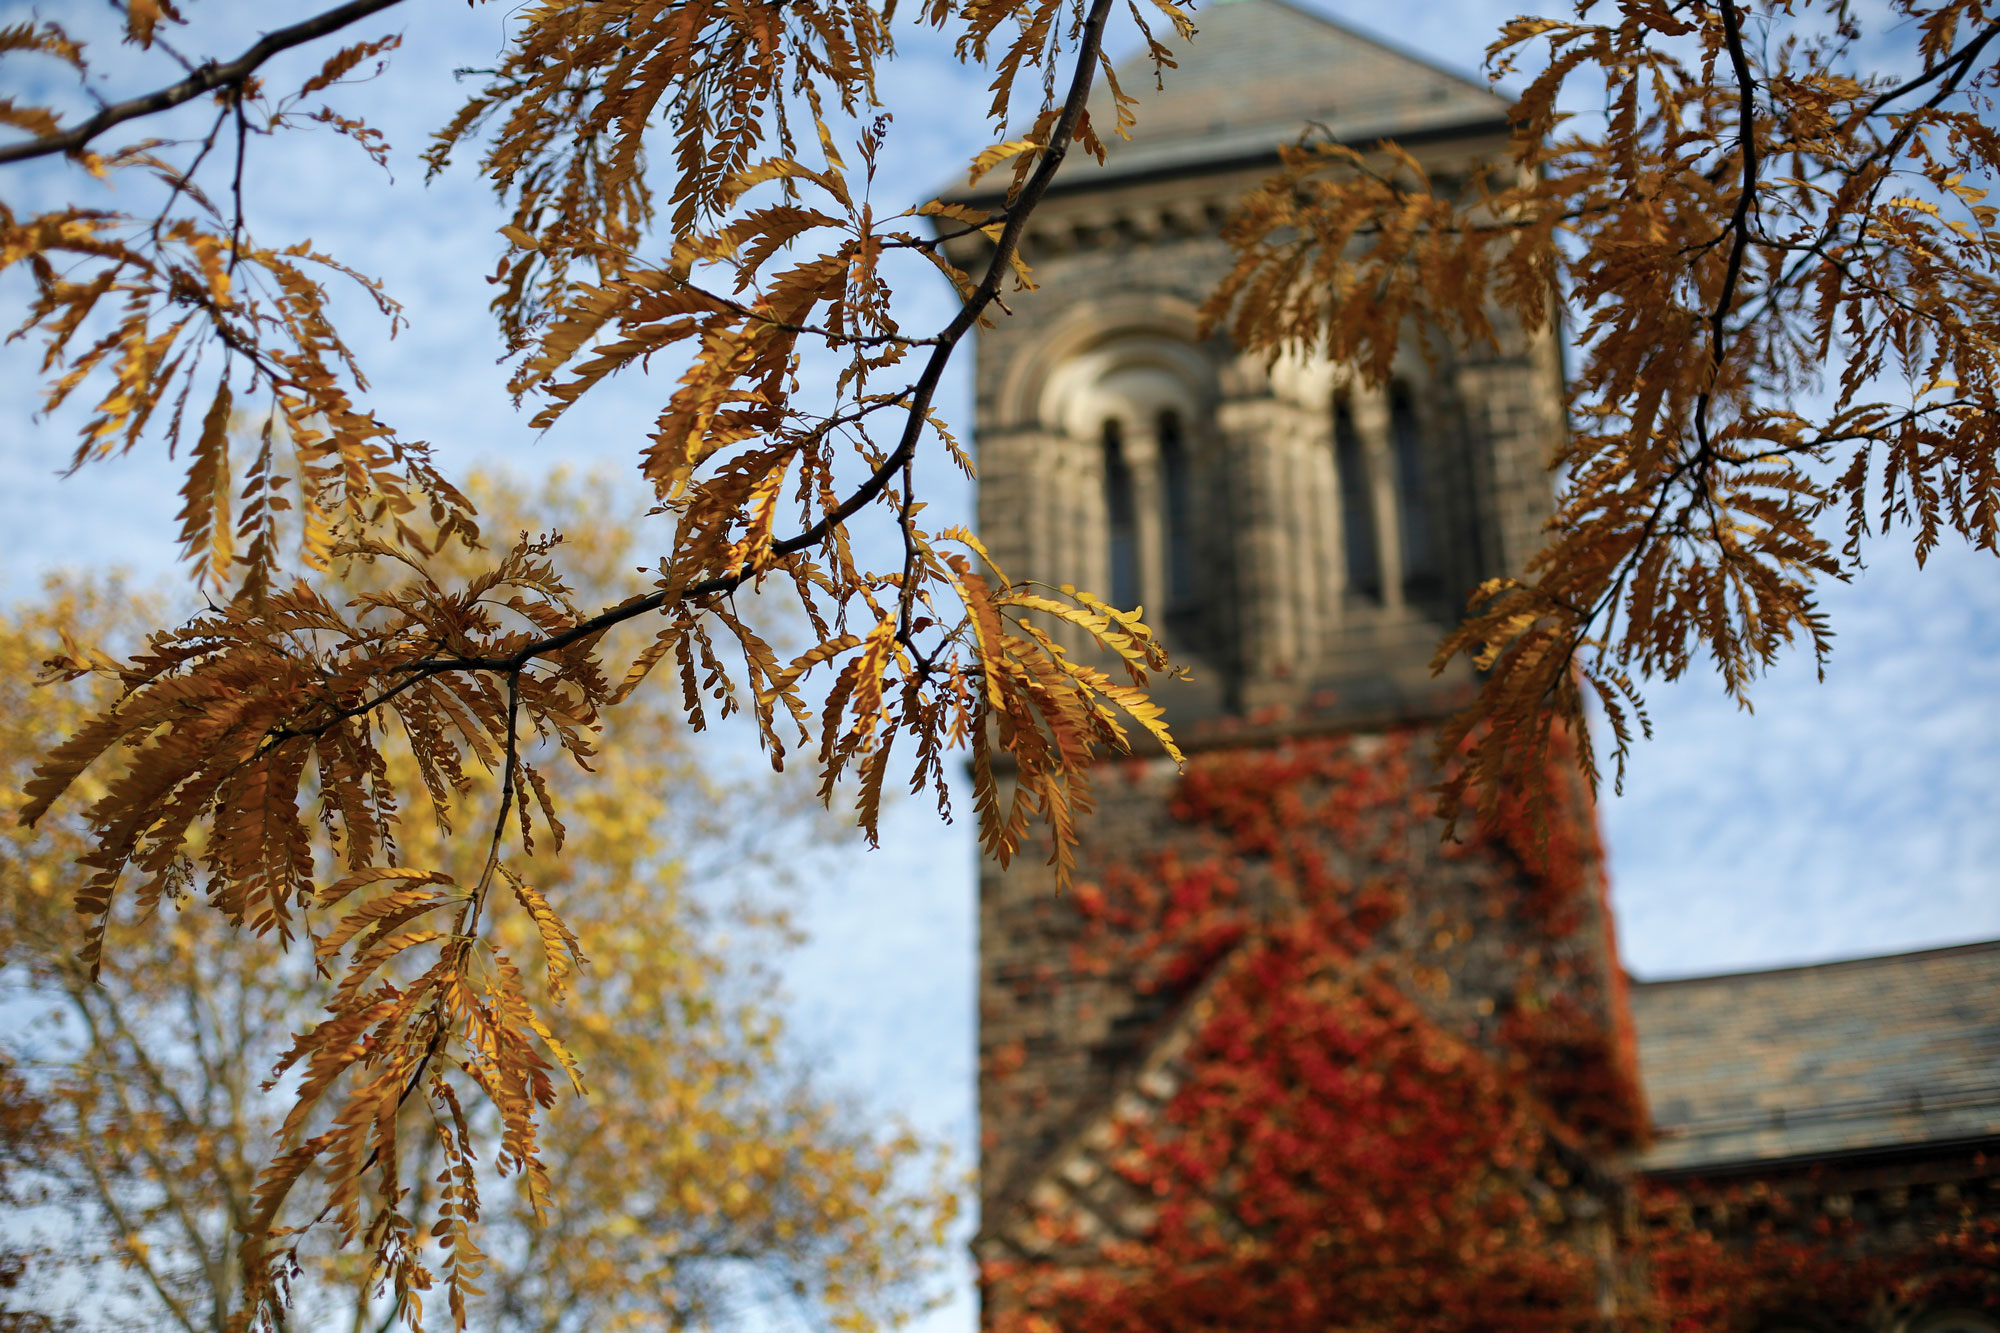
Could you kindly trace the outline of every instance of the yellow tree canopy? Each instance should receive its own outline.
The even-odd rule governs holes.
[[[302,1235],[289,1317],[301,1327],[369,1329],[419,1319],[432,1272],[446,1265],[476,1327],[520,1330],[697,1327],[800,1301],[833,1326],[892,1324],[922,1304],[957,1197],[909,1132],[878,1132],[860,1109],[793,1068],[761,957],[785,944],[784,897],[769,890],[779,854],[818,835],[808,788],[773,780],[727,783],[705,773],[669,700],[645,698],[619,713],[593,770],[552,764],[545,779],[568,818],[564,850],[523,854],[515,873],[565,905],[560,928],[517,903],[488,926],[482,969],[520,968],[524,1001],[546,1007],[590,1094],[553,1100],[535,1146],[562,1200],[543,1224],[524,1181],[503,1191],[476,1243],[456,1203],[468,1181],[499,1183],[471,1145],[499,1130],[490,1107],[462,1100],[463,1121],[434,1122],[412,1101],[398,1115],[407,1153],[400,1213],[438,1217],[432,1232],[451,1247],[395,1270],[402,1284],[382,1294],[368,1252],[335,1252],[323,1236]],[[236,1232],[255,1212],[257,1177],[294,1090],[263,1085],[297,1029],[313,1024],[344,978],[324,966],[348,937],[379,938],[417,905],[478,875],[478,852],[421,810],[392,827],[402,861],[435,870],[382,877],[325,914],[305,904],[298,925],[308,947],[280,956],[201,901],[223,886],[197,870],[149,912],[124,899],[111,914],[97,977],[79,960],[74,861],[87,852],[89,827],[74,816],[0,828],[0,965],[15,1022],[0,1047],[36,1117],[1,1132],[21,1207],[9,1239],[38,1241],[18,1310],[188,1331],[229,1328],[244,1311]],[[102,685],[36,686],[37,667],[71,637],[126,638],[146,624],[146,602],[115,586],[71,586],[17,612],[0,633],[0,800],[11,814],[39,756],[102,705]],[[535,503],[476,478],[467,491],[500,521],[573,530],[571,575],[595,595],[629,586],[633,526],[616,515],[610,479],[557,476]],[[687,858],[736,864],[736,888],[687,881]],[[408,744],[385,744],[382,781],[415,781]],[[294,1200],[280,1224],[305,1227],[320,1204]],[[354,594],[381,580],[364,565],[339,586]]]

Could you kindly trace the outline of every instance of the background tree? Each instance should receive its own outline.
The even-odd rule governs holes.
[[[1560,323],[1580,350],[1568,393],[1572,435],[1553,461],[1561,489],[1548,543],[1521,575],[1485,583],[1438,657],[1466,656],[1488,675],[1480,699],[1441,738],[1442,753],[1469,757],[1444,788],[1450,810],[1473,788],[1484,803],[1540,769],[1557,726],[1577,735],[1585,768],[1597,776],[1582,701],[1592,694],[1608,715],[1621,776],[1636,722],[1650,730],[1637,680],[1677,678],[1705,656],[1745,708],[1751,681],[1801,638],[1823,664],[1833,636],[1815,596],[1821,579],[1851,577],[1880,529],[1909,524],[1922,562],[1948,529],[1989,552],[2000,538],[2000,383],[1993,354],[2000,325],[2000,211],[1983,201],[2000,161],[1992,104],[2000,23],[1982,3],[1894,1],[1879,21],[1842,1],[1755,6],[1724,0],[1675,5],[1623,0],[1507,24],[1487,54],[1496,78],[1532,61],[1529,83],[1513,110],[1513,164],[1495,175],[1434,182],[1394,146],[1302,141],[1228,228],[1240,262],[1208,308],[1242,345],[1272,353],[1318,349],[1385,380],[1398,342],[1416,332],[1472,340]]]
[[[817,831],[809,809],[772,780],[725,783],[706,776],[671,709],[642,700],[618,716],[629,742],[608,746],[592,774],[566,765],[549,777],[572,825],[564,854],[524,858],[522,866],[566,904],[566,922],[588,949],[561,1010],[571,1052],[590,1069],[590,1096],[560,1100],[547,1116],[540,1148],[565,1202],[544,1227],[512,1190],[489,1220],[471,1319],[480,1328],[519,1330],[690,1327],[799,1309],[816,1325],[893,1323],[922,1304],[956,1200],[909,1134],[881,1134],[794,1067],[758,956],[784,944],[783,904],[768,887],[780,857]],[[229,1329],[245,1313],[234,1231],[253,1213],[256,1172],[287,1101],[260,1088],[265,1072],[334,988],[301,950],[278,957],[195,900],[214,886],[195,879],[149,917],[121,904],[98,978],[78,961],[73,863],[89,833],[78,820],[53,818],[0,835],[0,965],[13,1022],[0,1054],[10,1064],[0,1148],[38,1221],[15,1302],[27,1313],[87,1315],[91,1327]],[[73,587],[19,613],[0,638],[0,768],[11,809],[36,757],[93,709],[86,691],[33,688],[34,665],[59,648],[59,635],[120,638],[146,623],[122,589]],[[555,479],[537,504],[484,483],[468,489],[499,519],[576,529],[570,564],[582,587],[603,598],[629,590],[631,526],[611,512],[609,478]],[[308,1250],[292,1280],[291,1326],[366,1330],[400,1324],[394,1301],[376,1296],[367,1253]],[[411,1105],[408,1212],[428,1212],[444,1157],[438,1139]],[[458,871],[467,851],[420,817],[397,830],[405,858]],[[547,953],[524,917],[499,923],[494,939],[511,955],[561,967],[569,946]],[[379,914],[397,901],[388,890],[364,901]],[[388,751],[389,774],[409,768],[408,753]],[[545,1002],[547,980],[526,989]]]

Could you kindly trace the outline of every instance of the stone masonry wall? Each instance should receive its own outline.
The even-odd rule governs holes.
[[[1429,729],[1407,726],[1386,731],[1305,736],[1199,753],[1184,777],[1164,758],[1108,764],[1099,771],[1098,810],[1087,826],[1075,892],[1060,895],[1031,848],[1005,872],[988,864],[981,878],[980,1087],[985,1218],[996,1226],[1063,1142],[1116,1096],[1185,997],[1236,940],[1300,911],[1365,909],[1371,920],[1353,939],[1353,953],[1380,967],[1438,1026],[1520,1072],[1576,1130],[1578,1141],[1629,1135],[1640,1115],[1610,1125],[1604,1105],[1637,1095],[1620,1049],[1623,1018],[1594,825],[1582,793],[1573,787],[1550,850],[1563,864],[1534,867],[1523,841],[1495,829],[1448,844],[1429,808]],[[1216,804],[1256,792],[1241,811]]]

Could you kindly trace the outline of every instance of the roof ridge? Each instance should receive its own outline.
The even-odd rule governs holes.
[[[1294,12],[1342,35],[1368,44],[1436,73],[1449,77],[1472,89],[1500,97],[1511,103],[1517,99],[1480,74],[1454,67],[1419,49],[1295,0],[1211,0],[1195,12],[1198,41],[1201,16],[1218,8],[1247,4],[1266,4]]]
[[[1025,1248],[1016,1235],[1018,1225],[1033,1212],[1039,1199],[1052,1189],[1060,1191],[1070,1206],[1090,1206],[1060,1184],[1069,1163],[1078,1156],[1102,1150],[1094,1140],[1103,1137],[1100,1127],[1118,1118],[1120,1112],[1141,1104],[1165,1104],[1179,1088],[1176,1080],[1171,1090],[1159,1079],[1171,1077],[1165,1067],[1179,1059],[1195,1038],[1197,1026],[1212,1014],[1212,997],[1226,977],[1242,966],[1251,953],[1247,936],[1213,959],[1201,977],[1179,999],[1174,1010],[1156,1030],[1139,1057],[1117,1077],[1100,1098],[1079,1107],[1055,1146],[1043,1159],[1039,1168],[1012,1182],[991,1203],[992,1216],[983,1215],[973,1246],[1002,1241],[1017,1249]]]
[[[1105,161],[1080,160],[1059,175],[1053,189],[1066,195],[1129,185],[1148,179],[1262,169],[1278,164],[1281,147],[1312,129],[1338,141],[1367,146],[1385,140],[1438,145],[1461,139],[1490,155],[1507,135],[1511,92],[1295,0],[1204,0],[1189,40],[1167,31],[1155,34],[1175,63],[1158,71],[1145,48],[1124,51],[1112,63],[1118,84],[1133,101],[1136,120],[1125,137],[1112,133],[1111,79],[1100,80],[1091,92],[1090,113],[1102,136]],[[943,189],[944,198],[984,200],[995,191],[952,184]]]
[[[1651,989],[1718,981],[1798,973],[1849,970],[1929,958],[2000,950],[2000,939],[1989,939],[1886,954],[1867,955],[1769,967],[1755,967],[1726,972],[1648,979],[1628,975],[1629,984],[1635,989]]]
[[[1088,1189],[1105,1173],[1117,1123],[1162,1114],[1182,1086],[1186,1070],[1178,1067],[1213,1013],[1216,992],[1254,960],[1259,934],[1245,936],[1215,960],[1139,1058],[1098,1102],[1085,1106],[1037,1171],[1013,1182],[996,1200],[971,1243],[983,1260],[1003,1246],[1019,1255],[1043,1254],[1050,1246],[1028,1238],[1036,1214],[1091,1218],[1094,1240],[1122,1225]],[[1496,1082],[1503,1096],[1511,1097],[1542,1131],[1546,1149],[1574,1174],[1604,1182],[1604,1166],[1583,1136],[1546,1099],[1508,1076],[1507,1066],[1494,1052],[1454,1031],[1399,982],[1395,953],[1335,951],[1308,980],[1311,986],[1329,985],[1404,1009],[1431,1039],[1442,1042]],[[1088,1163],[1080,1174],[1071,1164]]]

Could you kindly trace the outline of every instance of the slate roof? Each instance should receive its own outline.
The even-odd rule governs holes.
[[[1309,122],[1319,122],[1344,141],[1365,144],[1386,136],[1407,139],[1503,125],[1508,104],[1481,80],[1465,76],[1281,0],[1214,0],[1197,9],[1197,37],[1190,43],[1172,43],[1178,67],[1164,71],[1165,91],[1156,91],[1153,63],[1142,53],[1117,64],[1120,86],[1140,97],[1137,125],[1129,142],[1116,138],[1110,100],[1100,84],[1091,111],[1108,148],[1107,165],[1073,159],[1065,168],[1061,185],[1072,189],[1137,175],[1163,174],[1274,159],[1277,145],[1294,140]]]
[[[1701,1170],[1839,1153],[1957,1142],[2000,1134],[2000,940],[1958,947],[1769,971],[1634,984],[1630,991],[1642,1079],[1659,1137],[1635,1164],[1646,1172]]]

